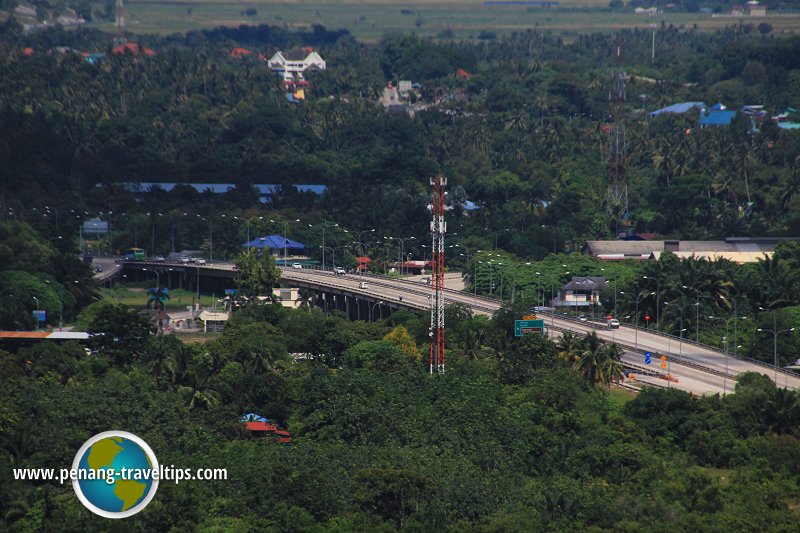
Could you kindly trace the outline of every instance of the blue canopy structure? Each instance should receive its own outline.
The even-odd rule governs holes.
[[[269,422],[269,419],[257,414],[253,413],[248,413],[239,419],[242,422]]]
[[[303,250],[307,247],[302,243],[287,238],[287,237],[280,235],[267,235],[269,236],[259,237],[244,244],[244,247],[248,248],[254,248],[261,250],[267,248],[271,250],[280,250],[284,249]]]

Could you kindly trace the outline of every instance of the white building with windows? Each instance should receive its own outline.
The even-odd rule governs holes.
[[[276,52],[268,61],[268,66],[274,73],[283,74],[284,78],[288,75],[294,77],[308,70],[313,71],[326,70],[326,61],[315,51],[309,47],[297,48],[285,52],[281,51]]]

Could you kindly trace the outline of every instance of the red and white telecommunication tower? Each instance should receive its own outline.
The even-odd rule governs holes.
[[[444,189],[448,180],[440,175],[430,179],[430,183],[433,187],[432,219],[430,228],[432,237],[432,268],[431,285],[430,364],[431,375],[436,371],[444,373],[445,355],[444,300],[444,275],[445,269],[444,246],[444,239],[446,231],[446,223],[444,219],[445,207],[445,194]]]

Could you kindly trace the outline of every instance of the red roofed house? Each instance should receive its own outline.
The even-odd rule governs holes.
[[[274,438],[275,441],[281,443],[291,443],[292,441],[291,434],[287,431],[279,429],[277,425],[269,422],[252,421],[245,423],[245,428],[249,431],[253,437],[257,437]]]
[[[358,267],[357,265],[356,270],[358,272],[366,272],[367,268],[367,265],[371,262],[372,262],[371,258],[364,256],[360,257],[357,257],[356,259],[358,263]]]
[[[252,51],[244,48],[237,47],[237,48],[232,49],[229,55],[232,58],[238,59],[247,56],[254,54]]]
[[[140,53],[139,45],[134,42],[128,42],[121,45],[116,46],[112,49],[112,53],[117,54],[123,54],[128,52],[137,57]],[[147,56],[154,56],[155,54],[154,50],[145,46],[142,51]]]

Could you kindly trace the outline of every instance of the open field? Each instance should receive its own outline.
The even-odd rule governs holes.
[[[290,28],[309,27],[313,24],[321,24],[330,29],[347,29],[360,40],[374,42],[386,34],[395,32],[412,33],[429,37],[446,36],[461,39],[476,39],[484,32],[483,37],[532,29],[548,30],[567,38],[586,33],[612,31],[622,28],[648,28],[652,23],[715,29],[739,23],[757,24],[767,21],[777,31],[800,32],[800,14],[767,16],[763,18],[739,17],[712,18],[708,13],[665,13],[654,17],[609,11],[605,0],[564,0],[556,7],[548,9],[523,5],[486,5],[481,1],[444,2],[417,0],[399,2],[386,0],[340,1],[324,0],[312,3],[303,0],[278,2],[236,2],[221,0],[146,0],[126,3],[127,24],[129,32],[168,34],[225,25],[258,24],[283,25]],[[113,22],[96,25],[108,31],[113,31]]]
[[[147,305],[148,299],[148,294],[147,290],[142,288],[120,285],[110,289],[101,289],[101,293],[105,299],[139,308],[143,308]],[[185,310],[187,306],[191,306],[196,301],[196,294],[191,291],[180,289],[174,289],[170,291],[170,299],[164,303],[167,310]],[[210,307],[222,296],[218,294],[216,298],[201,293],[200,298],[201,306],[206,307]]]

